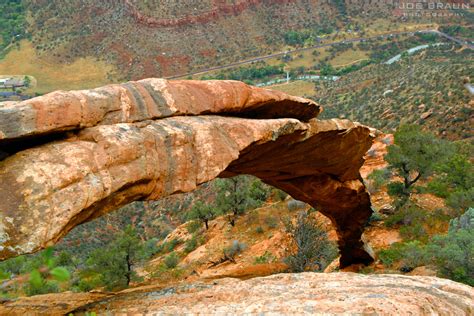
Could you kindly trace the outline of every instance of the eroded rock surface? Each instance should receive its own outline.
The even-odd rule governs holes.
[[[155,289],[148,287],[127,290],[115,295],[89,297],[85,294],[78,297],[76,303],[74,296],[65,294],[50,294],[21,299],[0,305],[0,313],[7,313],[11,315],[21,315],[25,312],[40,314],[45,311],[45,306],[53,306],[47,313],[51,315],[60,315],[72,312],[76,315],[85,315],[87,311],[99,314],[135,315],[239,315],[267,313],[281,315],[300,315],[304,314],[347,315],[472,315],[474,311],[474,290],[470,287],[450,280],[426,276],[376,275],[366,275],[350,273],[306,273],[297,274],[280,274],[242,281],[230,278],[207,282],[185,284],[164,289]],[[87,299],[96,301],[87,303]]]
[[[346,120],[321,121],[314,118],[322,109],[314,102],[277,92],[251,87],[236,81],[167,81],[159,79],[149,79],[85,91],[57,92],[27,101],[0,105],[0,147],[8,157],[0,162],[0,259],[36,251],[56,242],[75,226],[135,200],[155,200],[174,193],[190,191],[200,184],[218,177],[227,177],[239,174],[253,174],[268,183],[284,190],[298,199],[323,208],[322,212],[333,221],[338,233],[342,265],[372,261],[361,240],[362,230],[371,213],[370,200],[359,173],[364,155],[370,147],[373,139],[369,128]]]
[[[218,114],[264,118],[295,118],[306,120],[317,116],[321,109],[312,101],[278,92],[250,86],[238,81],[203,81],[179,80],[171,81],[163,79],[151,78],[138,81],[110,85],[90,90],[68,91],[56,91],[43,96],[19,102],[0,102],[0,140],[4,140],[77,129],[99,125],[126,123],[177,116],[208,114]]]

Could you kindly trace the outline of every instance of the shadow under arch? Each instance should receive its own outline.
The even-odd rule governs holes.
[[[363,128],[356,128],[348,132],[342,133],[336,130],[332,130],[320,133],[313,137],[308,137],[304,135],[294,134],[281,137],[274,141],[261,144],[256,143],[248,147],[241,153],[239,158],[231,163],[219,176],[223,178],[246,174],[254,175],[271,186],[281,189],[295,198],[305,202],[314,207],[319,207],[320,212],[331,220],[336,229],[340,254],[340,268],[357,263],[370,264],[373,260],[361,238],[365,226],[372,213],[370,197],[359,174],[357,166],[362,164],[362,157],[367,150],[365,147],[353,146],[356,142],[368,136]],[[336,140],[342,137],[346,138],[343,142]],[[350,157],[354,160],[351,164]]]

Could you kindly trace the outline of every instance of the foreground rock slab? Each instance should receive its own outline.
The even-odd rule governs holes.
[[[0,104],[0,113],[14,116],[0,121],[0,129],[4,139],[0,139],[0,149],[5,153],[0,165],[0,259],[36,251],[55,243],[76,226],[136,200],[156,200],[175,193],[191,191],[201,184],[217,177],[229,177],[241,174],[251,174],[318,208],[333,221],[338,233],[342,267],[354,263],[369,263],[372,259],[364,247],[361,236],[365,224],[372,212],[369,197],[359,172],[365,154],[372,144],[373,136],[368,127],[345,120],[318,120],[314,118],[322,109],[313,101],[294,97],[278,92],[252,87],[233,81],[168,81],[160,79],[148,79],[141,81],[76,92],[56,92],[23,102]],[[158,107],[161,112],[151,115]],[[90,112],[98,115],[91,119]]]
[[[297,274],[281,274],[242,281],[230,278],[217,280],[212,283],[194,283],[158,290],[143,288],[130,289],[112,296],[96,297],[96,300],[73,310],[68,308],[75,305],[73,295],[53,294],[36,296],[6,303],[0,306],[0,313],[8,312],[12,315],[19,315],[23,312],[39,312],[46,301],[51,306],[55,306],[57,314],[72,312],[76,315],[83,315],[87,312],[94,312],[98,314],[131,315],[183,315],[187,314],[204,315],[234,315],[267,313],[273,315],[351,314],[378,315],[472,315],[474,311],[474,288],[445,279],[422,276],[382,275],[366,275],[350,273],[308,273]],[[60,308],[62,300],[69,300],[68,304]],[[78,296],[79,303],[84,302],[84,297]]]

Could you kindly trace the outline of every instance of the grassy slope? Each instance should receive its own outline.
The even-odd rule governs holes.
[[[268,88],[272,90],[276,90],[281,91],[287,93],[291,95],[306,96],[310,96],[314,94],[314,85],[312,82],[304,81],[295,81],[287,84],[282,84],[270,86]]]
[[[29,41],[25,40],[21,42],[20,50],[13,49],[7,54],[5,58],[0,60],[0,74],[5,75],[28,75],[33,76],[36,80],[36,85],[26,91],[31,93],[35,92],[42,93],[50,92],[56,90],[65,90],[91,88],[107,84],[111,81],[108,79],[107,74],[116,71],[114,67],[103,62],[96,61],[93,57],[80,58],[69,64],[62,64],[55,61],[51,58],[42,58],[38,57],[35,50]]]

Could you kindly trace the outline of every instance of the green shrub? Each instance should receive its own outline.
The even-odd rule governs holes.
[[[474,187],[467,190],[462,190],[456,191],[451,193],[446,200],[446,204],[450,207],[455,210],[465,210],[469,208],[474,206]]]
[[[273,195],[276,202],[283,201],[285,200],[288,195],[287,193],[281,190],[277,189],[273,189],[272,192]]]
[[[25,293],[29,296],[50,293],[54,293],[59,292],[59,287],[57,282],[52,280],[48,280],[44,278],[38,270],[33,270],[30,274],[28,284],[24,287]]]
[[[329,241],[327,233],[319,223],[309,217],[306,212],[300,212],[294,225],[290,219],[285,222],[286,230],[291,237],[295,249],[294,253],[285,258],[285,262],[289,266],[289,270],[293,272],[302,272],[310,270],[315,271],[323,271],[326,266],[337,256],[337,248],[333,242]]]
[[[401,208],[400,208],[393,214],[388,217],[385,221],[385,225],[388,227],[392,227],[399,224],[408,225],[416,224],[423,221],[426,216],[426,212],[422,209],[415,205],[410,203],[408,203]]]
[[[142,252],[142,256],[145,258],[149,258],[156,254],[160,252],[160,250],[158,246],[158,239],[154,238],[153,238],[146,241],[143,246]]]
[[[425,239],[428,237],[425,229],[422,224],[423,223],[417,222],[413,223],[413,224],[400,227],[399,231],[401,236],[404,240],[413,240],[425,238]]]
[[[172,253],[165,257],[163,262],[168,269],[172,269],[176,267],[177,266],[179,262],[179,258],[177,254],[174,252],[172,252]]]
[[[395,243],[388,249],[382,250],[378,253],[378,257],[385,265],[390,266],[399,261],[403,268],[413,269],[418,266],[432,264],[436,266],[441,276],[473,286],[474,284],[474,251],[474,208],[471,208],[459,217],[451,221],[448,234],[444,235],[435,235],[425,246],[418,240],[402,243]]]
[[[369,219],[369,223],[380,221],[383,219],[382,215],[378,212],[374,211],[371,215]]]
[[[412,269],[418,266],[423,265],[426,261],[426,253],[423,244],[419,241],[411,241],[404,243],[397,243],[393,244],[390,248],[382,250],[378,253],[378,258],[387,266],[392,266],[396,262],[401,261],[401,265],[404,267],[408,267]]]
[[[379,191],[382,186],[384,185],[390,180],[391,174],[390,170],[386,168],[375,170],[368,176],[369,181],[370,179],[371,181],[371,191],[375,192]]]
[[[198,246],[199,245],[197,236],[193,235],[193,237],[185,242],[185,246],[184,251],[187,253],[189,253],[196,249]]]
[[[264,233],[264,231],[262,227],[260,226],[258,226],[255,231],[256,231],[256,233],[260,234]]]
[[[441,275],[456,281],[465,283],[474,287],[474,208],[470,208],[462,215],[458,218],[451,221],[449,231],[447,235],[443,235],[435,236],[432,241],[427,247],[427,251],[430,257],[430,261],[436,265]]]
[[[98,248],[92,252],[86,262],[86,266],[83,270],[83,274],[90,275],[98,274],[102,276],[95,280],[102,280],[104,286],[109,290],[113,290],[122,289],[128,287],[131,282],[141,280],[134,269],[134,267],[150,256],[152,252],[157,251],[156,244],[152,245],[154,241],[148,245],[149,249],[145,251],[145,244],[141,239],[137,232],[130,224],[124,231],[119,233],[111,243],[102,248]]]
[[[186,224],[186,228],[187,230],[190,234],[194,234],[196,232],[201,228],[201,224],[196,220],[191,220]]]
[[[181,244],[183,242],[179,239],[173,239],[167,242],[163,243],[162,251],[166,253],[169,252],[173,251],[175,249],[177,245]]]
[[[276,259],[274,255],[270,252],[268,251],[264,251],[266,252],[262,255],[255,258],[254,263],[255,264],[263,264],[271,262],[275,260]]]

